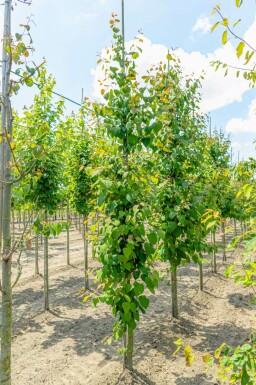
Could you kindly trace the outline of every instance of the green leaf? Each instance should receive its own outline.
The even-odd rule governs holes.
[[[125,313],[128,313],[130,309],[130,303],[128,302],[124,302],[122,305],[123,309]]]
[[[210,222],[206,225],[206,229],[208,229],[215,226],[217,222],[216,221],[212,221]]]
[[[229,265],[231,266],[227,267],[225,274],[226,277],[229,278],[232,272],[235,267],[235,265]]]
[[[152,244],[150,245],[155,245],[157,242],[157,234],[155,232],[151,232],[153,233],[148,234],[148,238],[150,243]]]
[[[153,123],[150,127],[150,129],[156,133],[160,131],[162,128],[162,123],[160,122],[157,122]]]
[[[169,52],[166,57],[168,61],[174,60],[171,54]]]
[[[233,25],[233,29],[234,28],[241,22],[241,19],[237,20]]]
[[[173,355],[175,356],[180,350],[183,346],[183,341],[181,338],[179,339],[175,341],[174,340],[174,344],[178,347],[177,348],[174,352]]]
[[[144,285],[138,282],[134,282],[134,291],[136,296],[137,296],[141,295],[144,291]]]
[[[223,343],[219,348],[215,350],[214,355],[215,358],[219,358],[221,353],[224,348],[225,347],[227,346],[226,343]]]
[[[155,287],[154,283],[150,277],[146,277],[145,279],[145,283],[146,283],[148,289],[154,294],[155,294]]]
[[[22,39],[22,35],[18,33],[15,33],[16,40],[20,41]]]
[[[150,256],[154,254],[155,253],[155,249],[154,248],[151,244],[146,242],[145,245],[145,249],[147,256]]]
[[[132,249],[127,247],[123,249],[123,253],[125,256],[125,257],[129,258],[130,254],[131,256],[132,250]]]
[[[169,223],[168,221],[167,228],[168,232],[171,233],[177,228],[177,224],[175,222],[171,221]]]
[[[147,309],[148,305],[149,307],[149,302],[150,302],[148,298],[145,296],[143,295],[139,297],[139,301],[141,305],[144,309]]]
[[[99,298],[93,298],[92,303],[93,306],[96,307],[99,301]]]
[[[149,146],[150,142],[150,138],[142,138],[142,142],[145,147],[147,148]]]
[[[132,54],[132,58],[135,59],[137,59],[139,57],[139,53],[137,52],[133,52]]]
[[[99,206],[101,206],[105,200],[106,196],[105,194],[100,194],[102,195],[99,195],[97,202]]]
[[[244,365],[242,369],[241,384],[242,385],[248,385],[250,378],[249,374],[248,374],[246,369],[246,365]]]
[[[34,84],[33,79],[29,77],[30,78],[25,79],[25,83],[28,87],[32,87]]]

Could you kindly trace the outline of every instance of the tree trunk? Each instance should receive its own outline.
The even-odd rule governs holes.
[[[217,262],[216,257],[217,259],[216,252],[216,232],[214,229],[212,233],[213,244],[214,250],[213,248],[212,259],[212,271],[213,273],[217,273]]]
[[[12,240],[13,244],[15,240],[15,215],[13,207],[12,209]]]
[[[81,216],[82,215],[78,214],[78,227],[80,234],[82,232],[81,227]]]
[[[172,302],[172,316],[177,319],[178,319],[178,304],[177,285],[177,268],[174,266],[172,266],[171,275],[171,284]]]
[[[39,241],[38,236],[36,236],[35,241],[35,275],[38,275],[39,273]]]
[[[48,261],[49,257],[48,252],[48,237],[44,236],[44,302],[44,308],[45,310],[49,310],[49,282],[48,265]],[[47,214],[47,210],[45,210],[44,219],[47,224],[48,217]]]
[[[225,262],[227,260],[226,255],[226,243],[225,228],[225,221],[223,221],[222,224],[222,239],[223,255],[223,262]]]
[[[67,246],[66,244],[67,248],[66,250],[67,252],[67,265],[70,265],[70,231],[69,227],[70,223],[70,217],[69,202],[67,202],[67,210],[66,208],[67,222],[68,224],[66,233],[67,237]]]
[[[124,354],[123,363],[123,368],[128,370],[133,371],[133,354],[134,346],[133,331],[129,331],[125,333],[123,337],[123,346],[126,350]]]
[[[83,231],[84,249],[84,260],[85,278],[85,290],[89,289],[89,285],[88,268],[88,243],[87,234],[86,236],[87,228],[86,219],[84,216],[83,221]]]
[[[237,232],[236,219],[234,219],[234,234],[236,238],[237,236]]]
[[[203,264],[202,257],[199,262],[199,290],[202,291],[203,291]]]
[[[1,180],[8,183],[1,183],[0,206],[0,251],[3,245],[2,266],[2,305],[1,340],[0,375],[0,385],[11,385],[11,353],[12,331],[12,296],[11,267],[12,260],[11,249],[11,193],[12,185],[11,183],[12,171],[10,166],[11,162],[11,151],[9,141],[12,141],[12,122],[10,96],[10,83],[11,57],[7,52],[5,47],[11,45],[11,0],[5,0],[4,19],[4,23],[2,65],[2,101],[1,105],[2,111],[2,139],[0,148],[1,152],[0,158],[1,162],[0,171]],[[8,141],[5,139],[8,134]]]

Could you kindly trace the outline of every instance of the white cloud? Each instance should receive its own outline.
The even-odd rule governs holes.
[[[256,99],[254,99],[249,106],[248,111],[247,117],[245,119],[239,118],[232,118],[227,124],[225,128],[225,130],[229,133],[237,134],[242,133],[256,133]]]
[[[202,17],[198,18],[195,24],[192,29],[192,32],[202,31],[203,34],[205,34],[211,30],[212,24],[210,22],[210,17],[200,16]]]
[[[234,47],[228,42],[225,47],[220,48],[211,53],[205,55],[199,52],[194,51],[189,54],[182,49],[177,49],[175,52],[180,59],[185,75],[189,75],[194,74],[195,78],[199,78],[203,71],[206,73],[202,82],[202,86],[201,92],[202,96],[201,108],[203,112],[209,112],[225,106],[234,102],[240,102],[244,93],[248,88],[247,82],[242,78],[236,78],[235,72],[227,77],[223,77],[223,70],[216,71],[210,64],[210,62],[217,59],[230,62],[237,64]],[[143,50],[136,62],[137,66],[137,70],[140,76],[144,74],[149,69],[152,64],[156,64],[162,61],[166,61],[166,56],[168,51],[167,47],[161,44],[155,44],[145,37],[143,37],[143,43],[140,45]],[[104,78],[101,64],[91,70],[93,80],[94,96],[100,97],[100,92],[99,79],[101,82]],[[102,52],[103,56],[107,53],[105,48]],[[134,41],[126,43],[127,46],[131,45]]]
[[[241,144],[238,142],[233,142],[232,141],[231,146],[234,150],[237,150],[241,148]]]
[[[63,19],[64,19],[66,23],[71,24],[75,23],[79,23],[89,19],[93,19],[97,17],[96,13],[86,12],[81,12],[77,13],[73,12],[71,13],[67,13],[63,14]]]
[[[199,52],[194,51],[190,53],[188,53],[181,49],[178,50],[178,56],[180,57],[182,65],[186,74],[194,73],[195,77],[199,77],[202,72],[205,72],[204,80],[202,82],[202,88],[201,92],[202,96],[201,109],[205,112],[209,112],[221,108],[234,102],[240,102],[244,93],[248,90],[248,85],[246,81],[243,77],[237,78],[235,72],[237,71],[230,71],[228,77],[223,77],[224,73],[222,69],[216,70],[209,64],[213,61],[220,60],[224,62],[231,62],[235,65],[239,64],[234,52],[234,48],[229,42],[225,46],[218,49],[211,53],[205,55]]]
[[[256,28],[256,17],[255,15],[255,19],[252,25],[249,27],[244,36],[245,41],[246,41],[250,44],[255,48],[256,48],[255,46],[256,40],[255,42]]]

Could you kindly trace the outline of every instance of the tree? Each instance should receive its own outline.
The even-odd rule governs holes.
[[[15,242],[11,248],[11,232],[10,228],[11,218],[12,185],[22,179],[26,173],[20,169],[19,164],[14,153],[15,144],[13,138],[13,118],[11,104],[11,97],[13,93],[17,93],[22,85],[25,84],[30,87],[34,84],[33,78],[39,67],[32,67],[28,60],[31,51],[33,50],[29,24],[21,25],[22,29],[22,33],[16,33],[14,38],[11,34],[11,20],[12,0],[6,0],[4,6],[4,27],[3,40],[2,63],[2,90],[1,105],[2,125],[0,153],[0,245],[2,260],[2,281],[0,287],[2,294],[2,317],[1,340],[0,375],[0,383],[6,385],[11,385],[11,349],[12,327],[12,283],[11,279],[12,267],[12,256],[16,249],[20,246],[20,242]],[[13,80],[10,75],[12,71],[13,64],[17,65],[16,74],[19,76],[19,80]],[[14,178],[16,172],[18,177]]]
[[[103,264],[102,269],[97,273],[104,290],[104,295],[94,299],[94,305],[100,300],[111,306],[113,314],[117,319],[114,325],[114,338],[123,337],[124,345],[124,368],[133,369],[132,357],[133,353],[133,332],[140,317],[140,312],[144,313],[149,304],[149,298],[143,293],[146,287],[153,292],[158,283],[158,273],[152,270],[150,266],[155,252],[155,238],[147,233],[145,226],[149,213],[149,209],[146,197],[149,188],[145,171],[133,161],[138,157],[142,157],[144,148],[148,146],[147,130],[150,129],[151,114],[145,90],[139,85],[135,62],[140,52],[134,45],[129,52],[125,52],[124,45],[124,38],[118,27],[119,21],[114,13],[110,23],[115,43],[112,48],[111,67],[106,59],[106,77],[111,83],[101,89],[106,101],[105,105],[94,104],[95,114],[103,123],[112,146],[112,152],[102,159],[102,166],[91,174],[100,176],[97,183],[98,199],[97,203],[102,212],[102,225],[99,242],[97,249],[98,260]]]
[[[200,263],[200,257],[203,251],[207,250],[207,244],[204,240],[205,236],[204,227],[201,222],[201,217],[205,210],[199,187],[199,180],[203,147],[200,145],[205,128],[204,118],[198,112],[198,101],[197,90],[199,82],[183,77],[178,61],[168,53],[167,58],[168,64],[160,64],[155,70],[155,74],[144,78],[144,82],[151,84],[150,95],[153,99],[152,107],[155,118],[155,126],[159,128],[152,133],[151,138],[152,148],[157,157],[154,167],[160,180],[155,192],[156,226],[161,230],[162,240],[159,245],[159,252],[163,260],[170,262],[172,295],[172,315],[178,319],[177,280],[177,269],[180,264],[192,260],[196,263]]]

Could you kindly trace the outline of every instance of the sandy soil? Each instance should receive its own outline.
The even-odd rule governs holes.
[[[56,239],[50,239],[50,301],[51,311],[43,312],[43,280],[41,276],[34,276],[34,250],[30,250],[22,259],[23,273],[13,295],[14,316],[13,333],[13,385],[20,385],[85,385],[89,384],[94,385],[201,385],[220,384],[211,373],[205,375],[201,356],[206,352],[213,352],[223,341],[234,346],[246,342],[251,330],[255,328],[254,314],[256,309],[249,305],[250,293],[248,289],[235,286],[232,281],[223,277],[225,269],[219,256],[219,269],[216,275],[211,274],[208,264],[204,265],[205,277],[205,292],[198,291],[198,268],[192,265],[179,268],[179,296],[180,320],[173,320],[170,314],[171,308],[170,288],[164,280],[155,295],[150,294],[151,304],[136,330],[135,338],[134,373],[122,372],[122,357],[116,352],[121,343],[116,343],[110,346],[104,344],[103,339],[111,334],[113,319],[108,307],[101,304],[95,309],[91,307],[90,301],[83,303],[80,291],[83,286],[83,243],[81,235],[73,226],[71,232],[71,266],[66,266],[66,236],[64,232]],[[196,358],[191,368],[186,367],[183,355],[172,356],[175,349],[174,341],[181,337],[185,344],[192,347]],[[40,268],[43,273],[43,250],[40,246]],[[228,255],[228,263],[234,260],[234,255]],[[90,259],[90,266],[96,266],[96,262]],[[164,270],[165,266],[159,263],[159,268]]]

